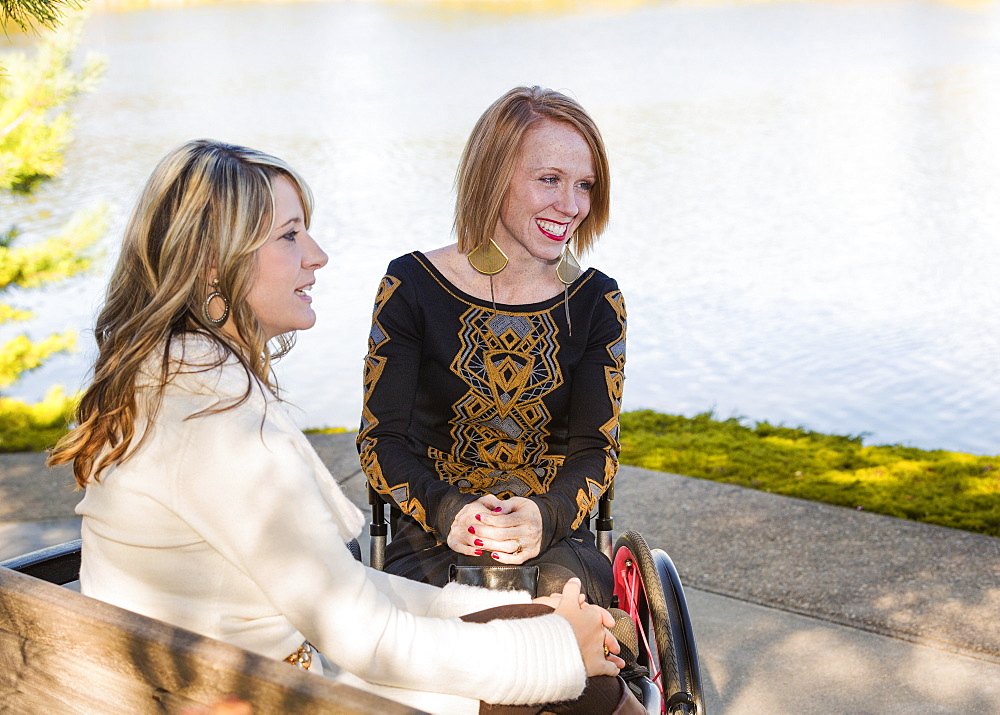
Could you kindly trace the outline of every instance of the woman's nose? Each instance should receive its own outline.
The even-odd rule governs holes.
[[[328,263],[329,259],[328,255],[324,252],[317,242],[310,235],[308,248],[303,255],[303,264],[305,268],[318,269],[324,266]]]
[[[560,192],[555,208],[568,217],[575,217],[579,212],[579,206],[574,186],[567,186],[564,190]]]

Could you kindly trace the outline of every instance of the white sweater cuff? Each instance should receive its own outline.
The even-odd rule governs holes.
[[[567,620],[555,614],[510,621],[494,621],[485,625],[513,630],[517,651],[528,656],[524,658],[511,658],[496,662],[503,668],[514,671],[515,677],[504,681],[515,685],[493,691],[488,688],[479,696],[484,702],[510,704],[542,704],[575,699],[582,693],[586,682],[586,672],[572,627]]]

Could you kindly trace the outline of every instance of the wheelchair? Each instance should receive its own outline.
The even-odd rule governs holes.
[[[641,534],[633,530],[624,531],[612,545],[614,522],[611,512],[614,484],[599,499],[595,524],[597,546],[613,564],[614,590],[612,606],[621,609],[629,616],[635,629],[637,643],[624,644],[637,653],[637,664],[647,672],[629,682],[639,690],[637,695],[649,715],[705,715],[705,709],[699,662],[691,623],[681,581],[674,565],[667,553],[658,548],[650,549]],[[381,495],[369,484],[368,499],[371,508],[369,563],[380,571],[384,568],[386,544],[399,511],[393,507],[387,523],[385,511],[386,504]]]

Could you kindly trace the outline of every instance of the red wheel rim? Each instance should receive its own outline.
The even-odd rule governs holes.
[[[616,549],[613,567],[615,576],[614,593],[618,600],[618,607],[625,611],[633,621],[640,641],[640,645],[645,651],[648,663],[659,665],[659,659],[654,655],[655,651],[650,642],[650,634],[646,632],[640,608],[640,604],[645,602],[645,590],[640,571],[634,556],[628,546],[621,546]],[[650,679],[661,693],[661,702],[665,702],[661,680],[661,670],[650,674]]]

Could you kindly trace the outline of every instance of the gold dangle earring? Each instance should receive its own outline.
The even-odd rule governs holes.
[[[562,283],[567,286],[573,283],[579,277],[582,272],[581,266],[569,247],[569,243],[572,239],[572,236],[565,245],[556,268],[556,272],[557,276]]]
[[[570,317],[568,287],[582,274],[582,269],[578,261],[570,249],[569,245],[573,237],[571,237],[566,243],[563,250],[556,268],[556,274],[558,278],[564,285],[564,304],[569,336],[572,336],[572,325]]]
[[[507,256],[491,238],[488,243],[479,246],[468,254],[467,259],[472,268],[481,274],[489,276],[491,292],[491,297],[494,313],[496,313],[496,307],[493,277],[505,268],[509,260]]]
[[[229,315],[230,307],[228,299],[221,291],[219,287],[219,281],[217,277],[212,283],[213,292],[208,295],[203,304],[203,314],[206,320],[215,327],[221,327],[226,321]],[[212,301],[217,298],[223,300],[223,314],[218,318],[212,318],[210,308]]]

